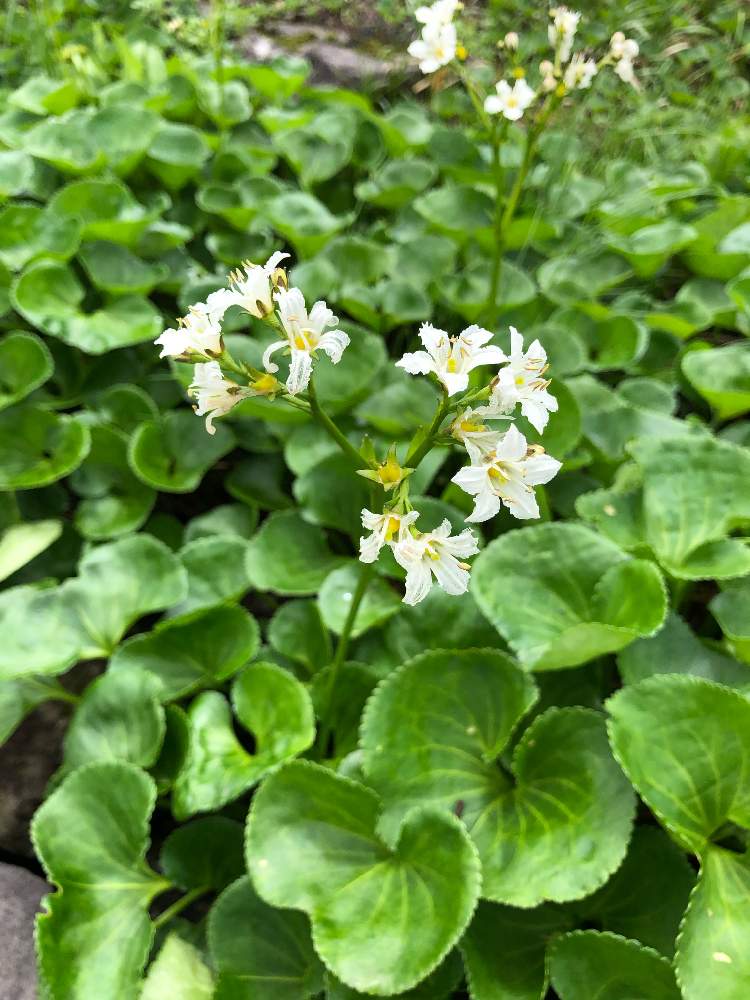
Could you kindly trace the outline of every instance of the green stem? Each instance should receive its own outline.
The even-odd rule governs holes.
[[[224,0],[212,0],[213,13],[212,36],[215,65],[215,74],[223,103],[224,81],[224,68],[223,64],[225,31],[224,24],[225,17]]]
[[[50,682],[37,682],[47,693],[49,698],[53,700],[57,700],[76,705],[80,702],[81,697],[63,688],[61,684]]]
[[[504,171],[501,160],[501,150],[507,131],[507,121],[501,129],[493,129],[492,141],[493,159],[493,171],[496,189],[494,223],[494,240],[490,287],[487,304],[488,311],[496,308],[502,270],[503,250],[503,235],[502,230],[504,187]]]
[[[367,467],[369,463],[365,460],[357,448],[355,448],[342,432],[320,406],[312,378],[308,387],[308,398],[312,415],[317,422],[322,426],[329,435],[339,446],[346,455],[360,468]]]
[[[165,910],[153,920],[153,925],[156,930],[167,923],[185,909],[193,902],[210,891],[209,887],[199,887],[190,890],[174,903]]]
[[[450,407],[450,398],[444,388],[442,399],[437,409],[431,425],[422,441],[414,450],[409,452],[405,461],[405,466],[416,469],[422,460],[431,449],[435,438],[446,415]]]
[[[324,756],[331,732],[330,710],[333,694],[341,667],[345,661],[352,630],[355,622],[357,613],[366,593],[374,572],[374,564],[364,563],[360,568],[359,579],[337,645],[334,657],[331,666],[321,710],[321,718],[322,722],[317,743],[318,752],[321,758]]]
[[[482,99],[469,75],[460,63],[456,63],[457,74],[462,81],[470,98],[482,126],[489,134],[493,127],[490,117],[485,110]]]

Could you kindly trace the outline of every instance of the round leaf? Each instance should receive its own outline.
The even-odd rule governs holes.
[[[85,425],[71,416],[59,415],[40,406],[24,405],[23,407],[6,410],[0,413],[0,491],[30,489],[47,485],[61,479],[79,466],[89,452],[91,442],[89,430]]]

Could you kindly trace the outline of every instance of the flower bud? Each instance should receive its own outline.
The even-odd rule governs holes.
[[[507,33],[504,38],[504,44],[507,49],[511,51],[517,51],[519,44],[519,35],[515,32],[512,31]]]
[[[554,69],[553,63],[548,60],[543,60],[539,65],[539,73],[544,77],[553,75]]]

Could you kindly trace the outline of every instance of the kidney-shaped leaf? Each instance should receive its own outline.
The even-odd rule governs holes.
[[[666,596],[661,576],[655,565],[648,561],[628,558],[616,545],[580,524],[551,523],[511,531],[491,543],[477,558],[473,573],[473,592],[480,608],[528,667],[539,670],[571,667],[627,646],[633,639],[654,633],[662,625],[666,612]]]
[[[245,876],[226,889],[213,906],[208,921],[208,939],[211,955],[219,976],[214,1000],[305,1000],[318,994],[323,989],[323,967],[313,948],[308,919],[301,913],[272,907],[257,896],[249,879]]]
[[[659,675],[622,689],[608,701],[610,739],[615,755],[639,794],[679,841],[694,852],[700,853],[728,820],[750,829],[750,702],[740,694],[713,682],[686,675]]]
[[[234,444],[234,435],[225,424],[218,425],[214,435],[208,435],[202,421],[186,410],[175,410],[156,419],[146,421],[140,425],[130,439],[128,457],[133,472],[143,482],[159,491],[177,493],[193,492],[211,466],[231,450]]]
[[[14,331],[9,333],[0,340],[0,406],[1,410],[20,401],[48,380],[54,369],[52,358],[47,347],[41,339],[30,333],[23,331]]]
[[[123,762],[92,763],[72,773],[38,810],[32,824],[32,838],[49,878],[59,890],[46,898],[47,912],[37,917],[37,938],[41,976],[51,1000],[95,1000],[104,996],[135,1000],[139,994],[140,977],[154,933],[146,911],[152,899],[170,885],[147,867],[144,858],[148,843],[148,824],[157,794],[152,779],[134,765]]]
[[[508,764],[499,760],[518,721],[537,699],[534,682],[504,654],[492,649],[430,652],[407,663],[381,684],[367,706],[361,729],[365,776],[386,804],[380,827],[391,838],[408,811],[419,804],[459,811],[478,849],[483,868],[482,896],[526,908],[546,900],[562,901],[582,897],[603,883],[622,860],[627,845],[633,808],[632,795],[608,749],[603,720],[587,709],[549,709],[524,734]]]
[[[241,745],[232,727],[232,713],[224,696],[215,691],[202,693],[194,701],[189,712],[190,740],[186,762],[176,781],[172,808],[179,819],[198,812],[218,809],[253,786],[270,770],[311,746],[314,738],[314,713],[307,690],[288,672],[270,663],[255,663],[234,681],[232,697],[237,718],[255,737],[255,753],[250,754]]]
[[[271,905],[302,910],[310,917],[316,951],[341,981],[360,991],[390,994],[409,989],[435,968],[460,937],[470,919],[478,898],[480,878],[477,855],[461,824],[453,816],[429,809],[411,813],[398,832],[397,841],[388,847],[375,832],[380,803],[373,791],[309,762],[293,762],[266,780],[254,799],[247,827],[246,854],[250,875],[260,896]],[[394,935],[394,918],[397,914],[400,931]]]
[[[556,939],[549,948],[549,964],[551,982],[560,1000],[588,1000],[595,996],[600,1000],[622,1000],[639,997],[655,1000],[680,1000],[681,996],[671,964],[663,956],[637,942],[612,933],[587,930],[568,933]]]
[[[32,489],[50,484],[66,476],[81,464],[89,450],[91,442],[89,430],[83,423],[70,416],[57,414],[40,406],[28,404],[22,407],[5,410],[0,415],[0,491]]]
[[[750,573],[750,548],[741,541],[726,538],[730,531],[737,527],[750,523],[750,452],[742,447],[707,436],[691,438],[641,439],[631,446],[632,455],[644,473],[643,504],[647,541],[659,561],[670,574],[682,579],[731,578]]]
[[[682,370],[691,384],[709,403],[719,419],[726,420],[750,411],[750,343],[737,343],[708,350],[692,351],[683,357]]]
[[[297,512],[278,512],[267,518],[248,546],[247,555],[248,574],[255,587],[260,590],[270,590],[283,595],[294,596],[303,596],[316,593],[329,573],[341,564],[341,558],[333,555],[328,548],[324,533],[319,527],[307,523]]]

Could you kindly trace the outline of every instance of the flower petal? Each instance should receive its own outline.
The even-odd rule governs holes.
[[[395,363],[396,367],[400,367],[411,374],[427,374],[436,370],[435,361],[426,351],[418,351],[411,353],[406,353],[400,360]]]
[[[270,373],[274,373],[278,372],[279,368],[275,363],[270,361],[271,355],[288,346],[286,341],[277,341],[270,344],[265,350],[262,359],[262,363],[265,370]]]
[[[292,395],[296,395],[300,392],[304,391],[309,383],[312,371],[312,356],[306,351],[292,349],[291,359],[289,373],[286,384],[288,392]]]

